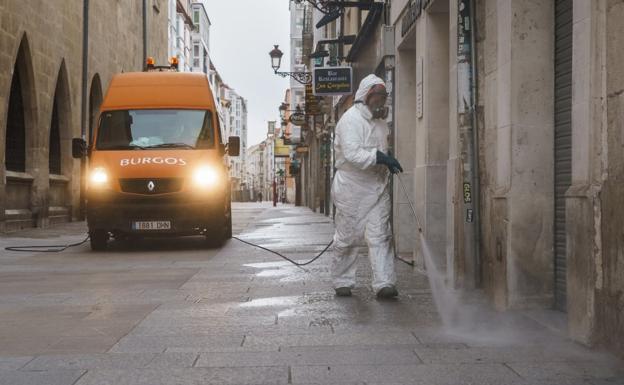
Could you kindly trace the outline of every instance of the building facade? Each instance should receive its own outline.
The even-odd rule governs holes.
[[[247,166],[247,172],[248,184],[251,190],[250,197],[250,201],[262,201],[267,198],[264,194],[265,179],[264,170],[264,142],[252,146],[248,149]]]
[[[0,230],[7,231],[71,220],[80,216],[81,162],[71,158],[71,138],[76,137],[90,138],[106,88],[114,74],[124,71],[141,71],[144,66],[143,51],[158,60],[166,61],[167,52],[167,3],[163,0],[147,1],[144,20],[143,4],[139,2],[108,3],[90,2],[87,10],[82,1],[50,2],[41,3],[7,0],[0,2],[0,15],[2,27],[0,32],[0,134],[4,137],[0,150],[6,165],[0,169]],[[147,39],[143,39],[144,22]]]
[[[193,72],[202,72],[208,75],[210,68],[210,29],[211,23],[206,10],[204,4],[200,2],[195,2],[191,4],[191,15],[193,22],[193,27],[191,33],[191,42],[192,46],[191,59],[191,66],[190,70]]]
[[[168,57],[178,57],[178,67],[181,72],[187,72],[191,71],[193,62],[192,57],[192,35],[194,28],[194,23],[191,14],[193,8],[191,0],[168,0]]]
[[[584,1],[468,0],[393,1],[388,24],[393,27],[395,47],[395,148],[406,173],[401,177],[408,182],[427,239],[454,286],[465,288],[481,287],[498,309],[554,308],[566,316],[570,337],[587,344],[600,344],[624,355],[624,313],[622,259],[624,245],[617,229],[622,229],[622,179],[624,175],[622,145],[624,70],[618,65],[624,54],[620,39],[624,28],[618,20],[624,15],[624,3],[606,0]],[[412,248],[417,262],[420,258],[418,241],[402,206],[406,203],[395,193],[395,227],[400,233],[402,252]]]
[[[233,198],[240,201],[247,199],[249,193],[247,188],[246,165],[247,121],[247,101],[242,97],[236,93],[236,91],[226,86],[222,86],[224,92],[223,99],[225,102],[225,137],[234,136],[240,137],[241,143],[241,149],[240,156],[228,158],[232,188]]]

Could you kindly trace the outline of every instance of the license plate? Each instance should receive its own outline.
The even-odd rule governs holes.
[[[133,230],[142,230],[140,231],[149,230],[171,230],[171,221],[137,221],[132,223]]]

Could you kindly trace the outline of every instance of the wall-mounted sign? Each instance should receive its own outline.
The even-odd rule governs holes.
[[[474,221],[474,213],[472,209],[468,209],[467,211],[466,218],[466,222],[469,223],[473,223]]]
[[[292,114],[291,114],[289,119],[292,124],[297,126],[301,126],[305,124],[306,122],[306,117],[304,113],[296,112]]]
[[[320,68],[315,68],[313,72],[313,94],[319,96],[339,95],[352,94],[352,67],[322,67]]]
[[[415,23],[417,19],[421,16],[422,12],[428,7],[432,0],[410,0],[410,1],[406,8],[406,12],[401,21],[401,36],[404,37],[410,29]]]
[[[281,139],[277,139],[275,140],[274,151],[274,156],[277,157],[289,157],[290,155],[290,147],[283,142],[285,141]]]
[[[472,203],[472,197],[471,184],[469,183],[463,183],[463,189],[464,203],[469,204],[467,203]]]
[[[317,98],[314,94],[313,88],[312,84],[307,84],[305,87],[305,110],[306,114],[311,115],[317,115],[321,113],[319,108],[319,104]]]

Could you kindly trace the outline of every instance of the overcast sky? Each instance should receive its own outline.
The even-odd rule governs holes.
[[[211,22],[210,53],[215,65],[225,82],[248,101],[248,146],[256,144],[266,138],[268,120],[279,120],[278,108],[284,97],[284,93],[289,85],[288,80],[274,74],[270,64],[269,52],[276,43],[284,53],[283,62],[281,70],[287,71],[289,67],[290,25],[288,0],[203,0]]]

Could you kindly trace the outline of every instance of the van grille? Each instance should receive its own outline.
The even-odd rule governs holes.
[[[119,179],[122,192],[138,194],[152,195],[159,194],[174,193],[181,190],[183,182],[183,178],[155,178],[151,179]]]

